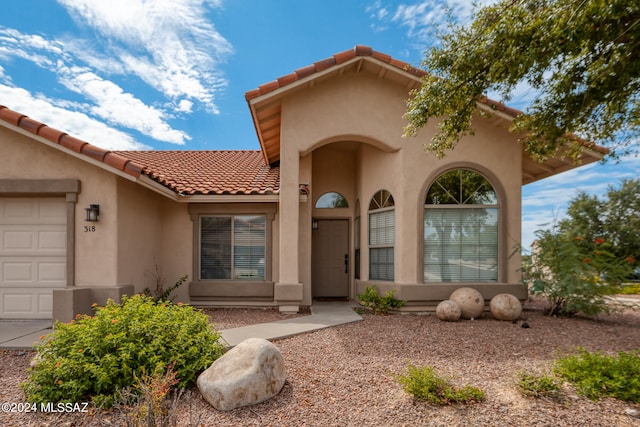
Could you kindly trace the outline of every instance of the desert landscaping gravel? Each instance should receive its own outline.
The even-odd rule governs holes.
[[[516,323],[496,321],[487,313],[480,319],[449,323],[440,321],[433,315],[400,315],[378,316],[364,313],[363,321],[275,341],[285,359],[288,379],[280,394],[267,402],[226,412],[218,412],[207,404],[194,388],[188,398],[182,398],[176,406],[177,425],[230,426],[640,426],[640,406],[607,398],[596,402],[578,396],[570,386],[565,385],[561,397],[552,401],[521,396],[513,385],[517,372],[547,373],[558,353],[578,348],[611,353],[640,349],[640,312],[629,311],[596,319],[546,317],[537,301],[525,305],[522,319]],[[483,403],[437,407],[414,401],[393,378],[404,373],[408,364],[431,366],[460,386],[468,384],[484,389],[488,397]],[[114,410],[103,412],[91,410],[88,414],[70,413],[0,413],[0,426],[126,426],[124,414]],[[1,351],[0,402],[24,402],[24,397],[18,386],[24,379],[33,352]],[[219,329],[283,319],[276,310],[252,309],[217,309],[207,311]],[[521,327],[525,321],[530,328]]]

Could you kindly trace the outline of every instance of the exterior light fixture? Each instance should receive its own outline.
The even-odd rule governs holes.
[[[86,213],[86,221],[89,222],[97,222],[100,212],[100,208],[98,204],[92,204],[87,208],[85,209]]]
[[[318,230],[319,223],[317,218],[312,218],[312,230]]]

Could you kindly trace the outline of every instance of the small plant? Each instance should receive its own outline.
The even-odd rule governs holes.
[[[186,282],[189,276],[185,275],[178,279],[178,281],[173,285],[165,289],[165,284],[166,280],[162,274],[160,267],[156,264],[155,268],[155,272],[151,274],[155,282],[155,288],[152,292],[149,288],[145,288],[143,292],[144,295],[151,296],[157,301],[172,301],[174,297],[172,294],[176,290]]]
[[[616,355],[606,355],[599,352],[593,353],[587,351],[579,347],[576,353],[557,358],[554,372],[574,385],[578,393],[593,400],[597,400],[602,397],[612,397],[624,401],[636,403],[640,402],[640,355],[639,351],[627,352],[620,352]]]
[[[400,375],[395,378],[402,385],[404,390],[418,400],[425,401],[437,405],[445,405],[459,403],[465,404],[482,401],[486,398],[486,394],[481,389],[467,385],[461,388],[456,388],[452,385],[444,378],[436,374],[435,370],[431,367],[427,366],[419,368],[410,364],[407,369],[407,375]]]
[[[112,406],[117,391],[133,385],[136,378],[165,372],[170,365],[175,371],[177,386],[183,388],[193,383],[200,372],[206,368],[223,353],[223,346],[218,343],[220,335],[211,328],[206,315],[190,306],[165,302],[157,302],[149,296],[137,295],[130,298],[123,297],[120,305],[110,300],[105,307],[95,307],[95,316],[79,315],[70,323],[56,323],[52,334],[36,346],[37,353],[36,362],[29,372],[29,377],[21,386],[29,402],[37,403],[56,402],[77,402],[92,399],[97,406]]]
[[[372,310],[374,313],[387,314],[389,310],[402,307],[406,302],[402,300],[399,300],[394,297],[395,290],[386,292],[384,296],[379,296],[375,286],[370,286],[365,289],[364,294],[359,294],[357,297],[361,304],[365,307]]]
[[[154,375],[144,374],[141,378],[137,378],[134,385],[118,391],[116,401],[114,405],[123,415],[126,427],[153,426],[176,426],[178,421],[176,410],[178,401],[186,394],[188,398],[191,392],[173,388],[178,382],[175,371],[172,364],[163,374],[159,372]],[[194,424],[190,421],[189,425],[199,425],[198,421]]]
[[[520,371],[517,376],[516,387],[520,393],[525,396],[537,398],[554,398],[559,395],[561,388],[561,383],[555,377],[548,375],[535,375]]]

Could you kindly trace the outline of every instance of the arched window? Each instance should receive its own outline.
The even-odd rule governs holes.
[[[335,192],[327,192],[320,196],[316,202],[315,208],[348,208],[348,203],[345,197],[339,193]]]
[[[394,281],[394,255],[395,233],[395,215],[394,200],[391,194],[385,190],[380,190],[373,197],[369,205],[369,280],[381,280]]]
[[[474,171],[463,169],[457,169],[446,172],[438,177],[428,190],[425,200],[424,217],[424,282],[496,282],[498,278],[498,217],[499,211],[497,197],[494,189],[485,177]]]

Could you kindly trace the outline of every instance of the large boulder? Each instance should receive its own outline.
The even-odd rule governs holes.
[[[461,313],[461,318],[466,319],[473,319],[478,318],[483,314],[485,303],[484,298],[480,292],[472,288],[464,287],[456,290],[450,295],[449,299],[455,302],[460,307]]]
[[[448,321],[455,322],[459,320],[461,316],[461,310],[457,303],[453,301],[449,300],[444,300],[439,303],[436,308],[436,315],[440,320],[444,321]]]
[[[522,303],[513,295],[504,293],[494,296],[490,302],[490,310],[494,318],[499,320],[512,321],[518,319],[522,312]]]
[[[283,356],[277,347],[267,340],[256,338],[251,338],[242,342],[217,360],[197,378],[198,389],[206,401],[218,410],[225,411],[262,402],[276,396],[282,388],[286,379],[286,374]]]

